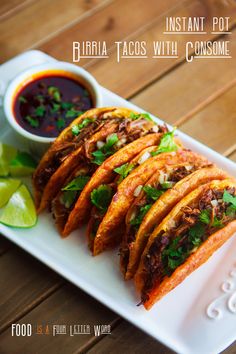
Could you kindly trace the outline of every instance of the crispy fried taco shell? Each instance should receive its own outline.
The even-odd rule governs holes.
[[[167,189],[165,193],[161,195],[144,217],[140,226],[131,243],[127,245],[127,241],[126,239],[123,246],[126,252],[121,253],[121,268],[126,280],[131,279],[134,275],[137,269],[141,255],[145,247],[148,240],[148,237],[153,230],[180,200],[194,189],[201,185],[211,181],[212,180],[222,180],[228,178],[228,174],[222,170],[215,167],[204,167],[204,163],[207,164],[207,161],[201,160],[197,162],[197,158],[194,163],[199,169],[189,174],[174,185],[171,189]],[[135,203],[131,207],[127,214],[126,221],[127,225],[125,237],[130,231],[130,224],[135,207]],[[137,205],[141,200],[137,200]],[[150,181],[146,183],[149,185]]]
[[[138,139],[132,142],[121,149],[113,155],[103,162],[103,163],[95,172],[92,177],[83,190],[80,195],[76,203],[74,208],[70,214],[67,222],[64,229],[63,234],[65,236],[69,235],[71,232],[83,224],[87,221],[90,213],[91,207],[90,195],[92,191],[100,185],[104,183],[110,183],[114,178],[114,174],[113,170],[118,167],[128,162],[138,154],[144,149],[151,146],[157,144],[160,140],[162,133],[152,133]]]
[[[136,188],[142,187],[146,182],[158,169],[162,169],[166,165],[174,165],[179,162],[183,162],[188,161],[192,163],[200,156],[188,150],[179,150],[179,151],[157,155],[149,159],[137,168],[126,178],[122,182],[118,187],[117,192],[114,196],[110,205],[98,229],[94,242],[94,247],[93,254],[96,255],[108,248],[112,247],[114,243],[118,244],[121,240],[120,238],[116,239],[113,238],[113,232],[124,224],[125,216],[135,197]],[[202,157],[202,159],[206,159]]]
[[[143,253],[135,279],[136,290],[141,294],[142,302],[146,309],[150,309],[156,301],[160,300],[165,295],[179,284],[190,274],[202,264],[207,261],[212,254],[225,242],[233,235],[236,230],[236,215],[234,207],[232,209],[229,200],[236,197],[236,181],[231,179],[220,181],[212,181],[201,186],[191,192],[180,201],[153,232]],[[224,199],[224,193],[231,194],[230,198]],[[221,220],[217,219],[220,214]]]
[[[110,114],[117,109],[114,107],[109,107],[107,108],[100,108],[92,109],[88,111],[74,120],[68,127],[64,129],[44,155],[41,160],[34,174],[33,179],[33,183],[36,207],[39,207],[42,195],[46,184],[52,175],[57,169],[65,158],[73,151],[78,148],[83,144],[85,138],[89,138],[97,128],[102,126],[102,118],[107,111]],[[81,124],[86,118],[93,118],[95,122],[92,122],[82,129],[80,134],[77,135],[77,136],[72,133],[72,126]],[[100,120],[101,118],[101,122],[97,122]]]
[[[63,186],[65,182],[75,168],[80,165],[82,161],[87,160],[89,164],[93,158],[92,153],[93,151],[97,150],[96,144],[102,142],[113,133],[120,136],[119,146],[117,145],[116,149],[120,148],[136,138],[134,137],[145,135],[152,131],[152,129],[155,125],[154,122],[150,121],[128,109],[122,108],[107,108],[88,111],[83,117],[87,119],[90,118],[94,121],[95,130],[91,130],[83,135],[83,139],[81,139],[75,144],[72,138],[73,150],[68,153],[63,157],[56,155],[57,159],[56,168],[47,168],[42,170],[43,162],[39,165],[42,166],[38,168],[34,177],[34,183],[36,194],[36,199],[41,201],[37,202],[38,212],[49,206],[52,200]],[[55,157],[51,157],[51,165],[53,165]],[[138,118],[133,119],[131,114],[138,116]],[[99,166],[93,164],[94,170]],[[41,183],[41,189],[36,187]],[[41,193],[39,198],[38,190]],[[43,186],[41,181],[45,182]],[[83,133],[83,128],[81,133],[79,136]]]

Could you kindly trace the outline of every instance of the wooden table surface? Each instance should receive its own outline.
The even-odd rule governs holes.
[[[80,63],[104,86],[172,124],[179,126],[181,130],[236,162],[236,61],[236,25],[235,21],[236,5],[234,0],[102,0],[0,0],[0,59],[2,63],[24,50],[35,48],[43,51],[61,60],[72,61],[72,41],[93,40],[105,40],[109,49],[109,59],[92,60],[86,58]],[[1,237],[0,246],[0,354],[27,354],[38,353],[42,354],[113,353],[174,353],[124,320],[17,247]],[[204,40],[230,40],[231,60],[214,59],[196,60],[190,64],[185,61],[184,54],[185,43],[193,38],[188,35],[175,35],[163,38],[162,34],[166,16],[206,16],[207,26],[209,30],[212,16],[231,16],[230,25],[232,35],[205,35]],[[114,41],[125,39],[150,41],[163,39],[178,40],[180,55],[179,59],[153,60],[123,60],[117,65]],[[65,335],[35,335],[31,337],[11,337],[11,323],[30,323],[34,325],[77,324],[79,319],[79,324],[109,324],[113,327],[111,335],[97,337],[86,335],[79,335],[72,337]],[[236,353],[236,344],[232,344],[224,353]],[[202,40],[202,35],[195,35],[194,40]]]

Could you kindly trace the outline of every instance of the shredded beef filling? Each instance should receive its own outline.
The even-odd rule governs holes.
[[[183,264],[190,254],[196,250],[208,237],[219,229],[226,226],[232,220],[236,219],[236,209],[233,209],[231,213],[228,213],[229,208],[229,204],[223,200],[224,190],[207,190],[201,197],[195,206],[187,206],[183,208],[181,217],[176,226],[166,232],[163,232],[156,237],[149,250],[144,260],[145,282],[142,293],[142,302],[148,301],[149,293],[157,283],[161,282],[165,276],[170,276],[179,265]],[[235,195],[235,188],[227,188],[226,191],[233,196]]]

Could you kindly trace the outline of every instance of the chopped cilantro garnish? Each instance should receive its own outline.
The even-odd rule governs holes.
[[[38,106],[35,110],[35,115],[38,117],[43,117],[46,111],[46,108],[43,106]]]
[[[78,111],[72,108],[73,109],[68,110],[66,113],[65,117],[68,118],[72,118],[82,115],[83,113],[82,111]]]
[[[189,238],[191,242],[194,246],[199,246],[201,242],[201,239],[205,232],[206,226],[201,222],[197,222],[196,224],[192,226],[189,230]]]
[[[19,102],[22,103],[26,103],[27,101],[27,99],[23,96],[19,96]]]
[[[87,126],[92,122],[95,120],[91,118],[85,118],[80,124],[74,125],[73,124],[71,131],[72,129],[72,133],[75,135],[78,135],[81,131],[81,130]]]
[[[66,208],[70,208],[71,206],[75,201],[77,195],[77,191],[73,190],[65,190],[62,195],[62,201]]]
[[[142,113],[136,114],[133,112],[130,113],[130,118],[133,120],[144,118],[147,120],[152,121],[153,121],[153,120],[148,113]]]
[[[202,210],[199,216],[199,220],[203,223],[207,225],[210,224],[211,221],[210,216],[210,210]],[[211,225],[213,227],[221,227],[223,226],[222,221],[215,216],[214,217],[213,221]]]
[[[56,122],[57,128],[60,129],[64,128],[66,124],[64,119],[63,118],[59,118]]]
[[[61,96],[60,92],[58,88],[54,86],[49,86],[48,89],[48,93],[56,102],[60,102],[61,100]]]
[[[148,186],[144,186],[143,189],[144,190],[146,194],[148,199],[156,201],[165,191],[156,189],[157,188],[152,187],[147,185]]]
[[[85,186],[89,180],[91,178],[88,176],[79,176],[74,179],[61,190],[63,191],[62,198],[63,203],[68,209],[74,202],[76,197],[78,197],[78,192],[82,191]]]
[[[146,205],[141,207],[138,212],[136,216],[130,221],[130,224],[134,226],[137,230],[139,228],[140,224],[141,224],[144,217],[150,209],[152,206],[152,204],[146,204]]]
[[[231,195],[230,193],[225,190],[223,194],[223,200],[226,204],[227,203],[236,208],[236,196]]]
[[[158,154],[166,152],[170,152],[178,150],[178,147],[174,140],[174,135],[176,128],[170,132],[164,133],[161,139],[159,146],[157,150],[152,152],[152,156],[158,155]]]
[[[53,103],[53,107],[51,108],[51,112],[54,113],[58,112],[58,110],[59,112],[61,107],[60,104],[56,103]]]
[[[235,217],[234,216],[236,213],[236,207],[232,205],[231,205],[227,207],[226,210],[226,215],[231,217]]]
[[[97,208],[100,212],[105,213],[110,203],[113,196],[113,192],[111,187],[108,185],[100,185],[98,188],[93,190],[91,194],[91,201]]]
[[[199,220],[203,223],[205,224],[209,224],[210,222],[210,211],[208,210],[202,210],[199,216]]]
[[[74,179],[67,185],[62,189],[63,191],[68,190],[80,191],[83,190],[83,189],[89,180],[91,178],[88,176],[81,176],[83,175],[79,176]]]
[[[92,154],[95,158],[94,159],[92,162],[96,164],[100,165],[104,162],[106,158],[114,153],[114,146],[118,141],[119,140],[117,134],[115,133],[113,134],[112,134],[107,138],[107,142],[99,149],[92,153]]]
[[[61,102],[61,105],[62,109],[69,110],[73,107],[73,103],[69,102]]]
[[[40,127],[39,126],[39,121],[35,118],[32,117],[28,115],[25,117],[25,120],[34,128]]]
[[[122,165],[121,166],[114,169],[115,172],[120,175],[119,180],[118,178],[118,183],[119,183],[128,176],[128,174],[132,171],[135,166],[132,164],[127,163]]]
[[[165,181],[167,182],[163,182],[161,185],[162,188],[165,189],[169,189],[173,187],[173,182],[169,181]]]

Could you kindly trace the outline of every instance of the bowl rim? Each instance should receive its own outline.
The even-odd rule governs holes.
[[[102,98],[100,86],[94,77],[87,71],[83,68],[71,63],[60,61],[53,63],[46,63],[35,65],[31,67],[26,69],[18,74],[12,79],[8,85],[4,95],[3,102],[3,108],[5,116],[8,122],[13,129],[14,130],[23,137],[32,141],[43,143],[50,143],[56,140],[57,137],[45,137],[34,134],[28,131],[21,126],[16,120],[12,109],[13,105],[13,101],[16,94],[17,90],[21,83],[27,82],[27,77],[45,72],[54,70],[67,72],[75,74],[81,77],[86,82],[87,82],[93,91],[95,102],[94,108],[102,107]]]

